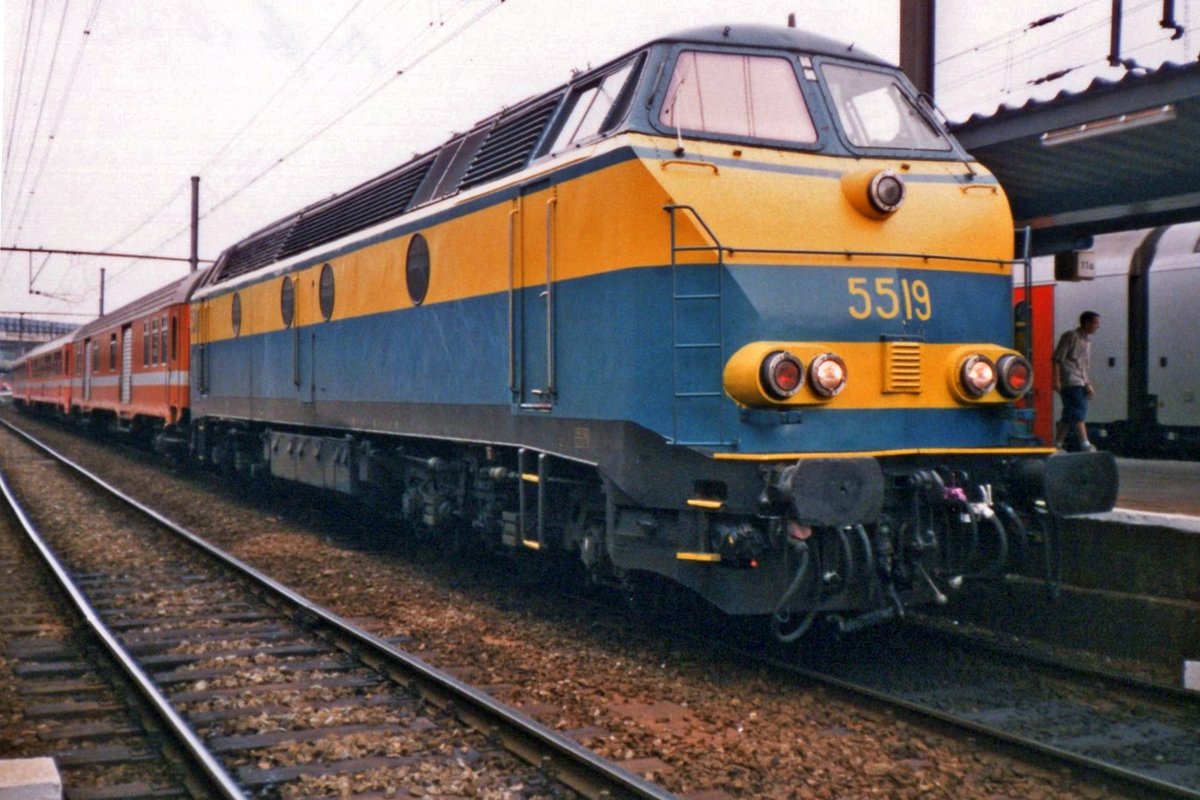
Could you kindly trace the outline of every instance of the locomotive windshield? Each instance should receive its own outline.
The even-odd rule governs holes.
[[[786,58],[684,50],[677,60],[659,119],[663,125],[674,129],[741,137],[759,138],[798,143],[814,143],[818,138],[792,64]]]
[[[949,151],[952,144],[917,107],[902,89],[894,76],[888,73],[834,64],[824,64],[822,71],[834,103],[841,126],[848,140],[856,147],[871,148],[933,150]]]

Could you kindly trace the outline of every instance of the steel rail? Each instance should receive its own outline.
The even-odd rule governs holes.
[[[385,670],[392,679],[410,687],[440,707],[451,707],[461,720],[485,734],[501,741],[507,749],[587,797],[673,800],[677,797],[476,689],[305,598],[246,563],[221,550],[77,464],[4,419],[0,423],[49,456],[255,584],[259,588],[316,623],[327,627],[356,650],[354,655],[376,669]]]
[[[877,689],[821,671],[795,665],[780,658],[705,639],[706,646],[715,646],[729,655],[763,665],[890,706],[997,741],[1036,753],[1141,789],[1150,789],[1168,796],[1200,800],[1200,791],[1159,779],[1025,736],[1016,734]]]
[[[1019,658],[1035,664],[1048,671],[1055,672],[1068,679],[1084,678],[1105,683],[1117,688],[1131,690],[1153,697],[1155,702],[1166,704],[1181,702],[1200,702],[1200,691],[1167,685],[1128,674],[1076,664],[1060,657],[1024,649],[969,632],[952,630],[934,622],[931,617],[908,615],[899,624],[918,630],[927,635],[939,637],[948,642],[966,642],[972,646],[995,654]]]
[[[58,583],[88,627],[140,693],[152,707],[167,731],[199,767],[200,774],[221,797],[230,800],[248,800],[240,787],[208,749],[196,733],[171,705],[167,699],[105,624],[24,510],[4,474],[0,469],[0,490],[27,537],[53,573]]]

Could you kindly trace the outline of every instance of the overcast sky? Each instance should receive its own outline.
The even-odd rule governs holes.
[[[752,22],[783,25],[793,11],[800,27],[847,41],[886,59],[898,61],[898,0],[640,0],[636,4],[591,0],[47,0],[4,0],[3,190],[0,212],[3,245],[187,256],[190,175],[201,175],[200,258],[211,259],[240,238],[289,212],[381,173],[507,105],[567,81],[572,70],[597,65],[658,35],[700,24]],[[1096,75],[1117,79],[1124,72],[1106,67],[1111,0],[939,0],[936,98],[951,119],[1084,87]],[[100,268],[106,268],[106,308],[110,310],[186,272],[186,264],[77,256],[0,255],[0,315],[23,311],[76,323],[97,311]],[[1200,0],[1177,0],[1176,17],[1190,32],[1175,42],[1159,26],[1162,0],[1125,0],[1124,52],[1146,66],[1196,60],[1200,43]],[[1067,68],[1066,77],[1032,87],[1030,81]],[[1031,29],[1029,23],[1060,12],[1061,19]]]

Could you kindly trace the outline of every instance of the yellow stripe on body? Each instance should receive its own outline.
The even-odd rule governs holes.
[[[1001,260],[987,264],[907,258],[777,255],[736,250],[724,256],[726,263],[911,268],[1011,275],[1012,232],[1006,199],[997,186],[921,183],[917,176],[952,178],[966,172],[961,162],[906,162],[898,159],[858,160],[808,153],[691,142],[683,159],[674,154],[675,141],[631,133],[577,154],[576,162],[586,161],[589,155],[632,145],[656,157],[624,161],[513,200],[503,201],[418,230],[430,244],[431,276],[424,306],[508,292],[511,224],[515,289],[539,285],[546,280],[547,219],[553,224],[551,279],[561,281],[670,262],[670,221],[664,205],[693,204],[724,246],[738,248],[908,252]],[[335,278],[334,321],[412,307],[406,284],[406,255],[413,234],[404,234],[329,259]],[[888,220],[869,219],[855,211],[842,192],[842,171],[891,167],[910,179],[905,204]],[[281,331],[280,297],[283,275],[244,282],[235,288],[241,297],[241,337]],[[297,288],[294,325],[302,327],[323,322],[317,299],[322,262],[289,273]],[[211,291],[200,301],[210,307],[206,336],[196,336],[195,344],[232,338],[232,292]],[[677,216],[677,244],[697,246],[713,244],[692,216],[681,212]],[[482,195],[469,194],[395,220],[419,225],[419,219]],[[684,254],[682,261],[715,262],[715,252]],[[533,171],[525,171],[494,190],[529,180]],[[723,159],[718,170],[695,168],[706,159]],[[538,167],[551,175],[564,162],[552,161]],[[812,170],[821,174],[795,174],[773,170]],[[955,225],[935,224],[953,218]]]
[[[686,552],[677,552],[676,555],[677,560],[707,563],[719,563],[722,559],[721,555],[716,553]]]
[[[692,507],[710,510],[716,510],[724,507],[724,502],[719,500],[712,500],[700,498],[689,498],[686,504]]]
[[[989,448],[911,448],[891,450],[832,452],[739,453],[718,452],[711,455],[716,460],[765,462],[823,459],[843,459],[873,457],[879,458],[932,455],[958,455],[962,456],[981,455],[1048,455],[1056,452],[1054,448],[1038,447],[993,447]]]

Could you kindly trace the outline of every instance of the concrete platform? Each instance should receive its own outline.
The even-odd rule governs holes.
[[[1200,659],[1200,463],[1117,459],[1121,482],[1117,507],[1112,513],[1065,519],[1061,529],[1061,583],[1058,596],[1052,600],[1045,577],[1044,548],[1035,545],[1022,569],[1000,582],[976,584],[940,613],[1021,637],[1152,663],[1183,679],[1190,666],[1195,681],[1195,662]]]
[[[50,758],[16,759],[0,760],[0,800],[62,800],[62,784],[55,762]]]
[[[1117,505],[1119,509],[1144,511],[1200,517],[1200,462],[1165,461],[1117,459],[1120,482]]]

